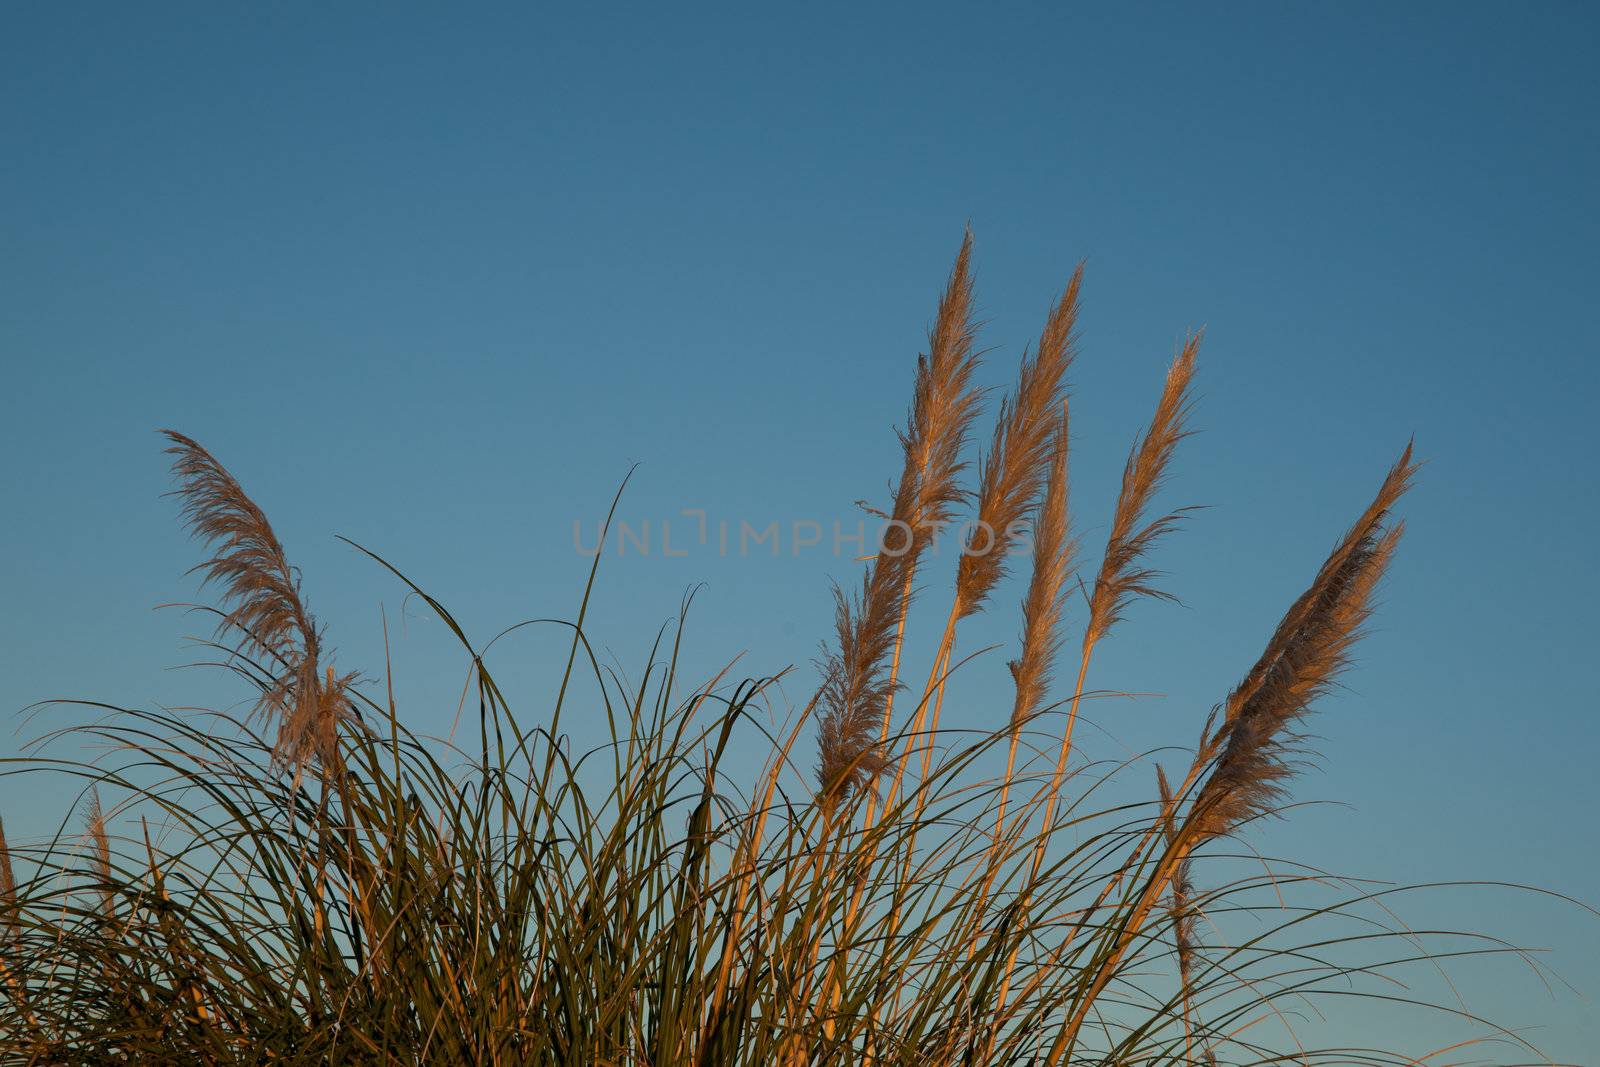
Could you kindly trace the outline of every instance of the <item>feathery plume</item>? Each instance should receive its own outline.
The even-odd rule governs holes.
[[[1291,606],[1269,640],[1265,651],[1225,703],[1227,722],[1236,718],[1244,705],[1260,688],[1273,665],[1280,661],[1284,653],[1299,634],[1308,617],[1327,608],[1341,593],[1350,572],[1349,565],[1352,555],[1360,551],[1382,523],[1389,509],[1408,490],[1417,466],[1411,462],[1413,447],[1409,445],[1390,469],[1373,501],[1335,546],[1311,585]]]
[[[1170,893],[1174,938],[1179,968],[1179,976],[1187,998],[1192,976],[1196,944],[1195,940],[1197,917],[1190,904],[1193,894],[1193,884],[1191,876],[1191,860],[1186,857],[1179,865],[1171,883]]]
[[[1159,573],[1142,565],[1143,557],[1158,540],[1178,524],[1182,510],[1145,522],[1146,508],[1163,481],[1178,442],[1188,435],[1185,425],[1192,403],[1189,392],[1193,379],[1200,334],[1191,335],[1167,373],[1162,395],[1149,427],[1132,448],[1125,467],[1104,557],[1090,599],[1085,645],[1092,645],[1115,625],[1130,602],[1139,595],[1172,600],[1171,595],[1153,586]]]
[[[1062,612],[1062,593],[1074,564],[1077,543],[1068,537],[1068,481],[1069,421],[1067,404],[1064,400],[1054,442],[1053,453],[1043,501],[1034,524],[1033,567],[1028,594],[1022,605],[1024,623],[1020,657],[1009,664],[1015,681],[1015,701],[1010,724],[1016,728],[1039,709],[1050,683],[1054,662],[1060,646],[1059,626]]]
[[[1010,722],[1007,760],[996,807],[995,829],[988,872],[980,892],[985,898],[998,872],[1007,807],[1022,725],[1038,710],[1049,687],[1055,658],[1060,646],[1059,624],[1062,612],[1062,592],[1075,563],[1076,543],[1068,537],[1068,477],[1069,425],[1068,403],[1064,397],[1055,434],[1045,494],[1034,523],[1033,568],[1028,593],[1022,604],[1024,624],[1019,658],[1008,663],[1013,676],[1015,696]]]
[[[1072,347],[1083,269],[1080,263],[1047,320],[1034,356],[1024,358],[1015,392],[1001,404],[990,454],[980,468],[976,524],[969,534],[958,566],[956,590],[960,619],[976,614],[1005,572],[1007,556],[1028,513],[1035,508],[1052,462],[1052,441],[1066,372],[1074,356]]]
[[[167,429],[178,490],[184,520],[195,536],[216,552],[194,569],[202,572],[206,583],[217,582],[230,609],[218,627],[219,633],[234,629],[241,637],[241,647],[255,652],[274,677],[257,703],[256,714],[279,725],[274,756],[298,778],[308,764],[315,762],[328,774],[338,767],[338,726],[353,719],[347,692],[356,675],[335,676],[331,665],[321,672],[322,632],[302,600],[299,580],[266,516],[233,477],[208,451],[189,437]]]
[[[880,551],[869,565],[860,592],[854,599],[835,587],[836,650],[825,651],[822,667],[819,780],[825,796],[835,801],[868,784],[886,763],[878,748],[895,685],[890,664],[918,558],[964,498],[958,481],[965,465],[959,459],[978,409],[979,395],[971,380],[975,366],[970,260],[972,235],[967,232],[941,298],[926,356],[919,357],[912,404],[905,431],[897,433],[905,460],[888,515],[889,522]]]
[[[1372,596],[1403,533],[1403,521],[1385,527],[1391,507],[1408,488],[1416,469],[1409,443],[1372,502],[1324,563],[1311,587],[1290,607],[1260,659],[1224,703],[1224,720],[1213,733],[1209,720],[1194,767],[1212,766],[1182,826],[1170,831],[1168,856],[1136,905],[1114,949],[1107,954],[1085,996],[1058,1037],[1050,1063],[1075,1039],[1098,993],[1105,988],[1158,894],[1190,891],[1188,859],[1195,848],[1275,809],[1284,794],[1284,783],[1293,773],[1302,738],[1293,728],[1350,663],[1352,651],[1372,610]]]
[[[910,568],[937,531],[949,522],[965,497],[959,479],[966,466],[960,458],[980,407],[981,394],[971,381],[979,359],[974,351],[975,325],[972,320],[971,233],[968,229],[941,300],[935,323],[929,334],[928,357],[919,359],[912,406],[905,431],[899,435],[906,462],[901,484],[915,486],[914,508],[903,515],[897,507],[894,517],[908,523],[914,535],[905,565]]]
[[[858,501],[871,514],[890,521],[893,537],[886,536],[888,552],[909,570],[940,528],[947,524],[966,497],[959,480],[967,465],[960,458],[980,407],[981,394],[971,381],[979,360],[974,350],[975,326],[972,320],[971,233],[968,229],[940,300],[937,315],[928,336],[929,352],[918,357],[912,401],[904,430],[895,431],[903,452],[903,472],[892,493],[892,505],[888,513]]]
[[[1274,808],[1283,795],[1282,782],[1293,774],[1301,737],[1294,729],[1350,663],[1352,651],[1372,610],[1372,596],[1391,559],[1405,526],[1402,522],[1385,525],[1393,504],[1406,492],[1417,468],[1409,445],[1386,477],[1372,503],[1336,546],[1305,593],[1295,601],[1275,631],[1262,657],[1225,701],[1224,721],[1202,751],[1203,758],[1219,750],[1214,768],[1196,800],[1193,816],[1195,843],[1231,832],[1237,826]]]
[[[888,677],[888,660],[895,636],[896,616],[891,606],[901,598],[898,566],[870,566],[859,598],[854,602],[841,590],[835,588],[835,626],[838,649],[824,659],[820,704],[825,710],[819,722],[819,784],[826,803],[843,799],[855,790],[866,787],[885,765],[878,738],[883,711],[892,687]]]
[[[8,940],[16,935],[16,915],[17,901],[15,876],[8,844],[5,834],[3,819],[0,819],[0,941]]]
[[[1195,936],[1197,918],[1190,905],[1194,893],[1190,860],[1186,855],[1176,869],[1169,888],[1170,913],[1186,1017],[1196,943]],[[1179,832],[1176,816],[1176,801],[1163,769],[1158,764],[1156,771],[1162,807],[1163,832],[1170,848],[1178,846]]]
[[[114,911],[113,875],[110,848],[103,810],[97,788],[91,788],[85,823],[92,850],[91,862],[101,896],[105,914],[109,917]]]

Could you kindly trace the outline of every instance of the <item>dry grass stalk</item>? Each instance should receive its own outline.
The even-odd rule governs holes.
[[[789,754],[816,705],[815,696],[798,717],[787,738],[773,755],[762,778],[762,787],[752,798],[749,813],[751,827],[739,842],[739,860],[734,865],[736,880],[736,900],[729,937],[724,940],[712,999],[703,1024],[703,1035],[708,1037],[714,1030],[727,996],[738,941],[745,917],[745,905],[756,877],[756,865],[781,773],[789,759]]]
[[[329,774],[337,770],[339,727],[351,718],[347,689],[355,675],[336,676],[331,665],[320,671],[322,631],[302,600],[298,573],[292,567],[266,516],[235,479],[207,450],[186,435],[167,430],[183,517],[194,535],[216,551],[195,569],[203,573],[204,581],[221,585],[224,603],[232,606],[219,625],[219,632],[236,631],[241,637],[241,649],[253,654],[275,679],[258,700],[257,715],[278,725],[277,757],[298,776],[313,762]]]
[[[978,612],[1006,571],[1008,554],[1026,527],[1027,516],[1037,507],[1052,465],[1052,442],[1062,404],[1066,373],[1074,357],[1075,332],[1083,270],[1079,264],[1049,315],[1032,358],[1025,355],[1014,392],[1003,402],[997,417],[990,454],[981,463],[974,524],[966,537],[958,567],[951,608],[930,676],[913,722],[891,792],[899,786],[916,746],[923,745],[923,776],[930,765],[957,622]]]
[[[15,904],[15,891],[16,885],[9,847],[4,828],[4,820],[0,817],[0,907],[9,907]]]
[[[102,901],[103,914],[106,919],[113,918],[115,905],[114,888],[115,882],[111,859],[111,851],[98,789],[91,789],[85,821],[85,826],[91,849],[90,863],[97,889]]]
[[[1061,642],[1060,629],[1065,589],[1075,563],[1077,544],[1069,535],[1068,506],[1069,413],[1067,400],[1063,401],[1043,500],[1034,523],[1032,572],[1028,592],[1022,604],[1023,630],[1019,657],[1008,664],[1014,680],[1014,703],[1009,724],[1006,762],[996,806],[994,839],[978,896],[980,916],[998,871],[1004,836],[1007,805],[1023,725],[1043,707]]]
[[[1069,535],[1068,502],[1069,414],[1064,400],[1052,448],[1052,457],[1043,501],[1034,523],[1032,572],[1028,592],[1022,605],[1023,625],[1020,656],[1009,664],[1016,687],[1011,722],[1013,736],[1043,705],[1061,642],[1060,627],[1066,583],[1074,568],[1077,544]]]
[[[181,924],[175,920],[170,911],[172,901],[150,836],[147,822],[141,817],[141,826],[150,881],[162,906],[157,910],[158,922],[164,939],[170,948],[174,967],[183,974],[181,995],[190,1002],[195,1022],[208,1023],[212,1015],[205,1001],[203,970],[197,964],[187,944],[188,939]]]
[[[1191,335],[1168,369],[1160,399],[1149,426],[1133,446],[1125,464],[1109,537],[1089,600],[1089,611],[1081,646],[1080,660],[1057,761],[1045,794],[1045,826],[1052,820],[1071,751],[1071,740],[1083,694],[1087,672],[1096,645],[1120,619],[1127,606],[1139,596],[1170,600],[1172,596],[1153,585],[1159,573],[1144,563],[1147,555],[1161,537],[1175,529],[1186,508],[1147,519],[1152,498],[1165,480],[1178,443],[1187,435],[1186,422],[1192,407],[1192,391],[1200,334]],[[1035,875],[1042,861],[1046,837],[1041,835],[1033,857]]]
[[[835,588],[835,625],[837,649],[824,659],[824,676],[819,696],[824,711],[819,723],[819,797],[832,807],[868,784],[884,766],[879,739],[880,722],[893,685],[889,676],[890,657],[894,647],[902,584],[898,567],[882,565],[881,560],[868,568],[860,595],[854,601],[841,590]]]
[[[1066,373],[1074,357],[1073,342],[1083,270],[1079,265],[1046,322],[1034,358],[1024,358],[1014,393],[1001,405],[990,453],[980,467],[976,520],[959,563],[956,584],[957,618],[964,618],[977,613],[1005,572],[1009,552],[1038,502],[1052,467],[1055,438]]]
[[[1126,462],[1107,546],[1090,599],[1086,644],[1094,643],[1113,627],[1132,600],[1141,596],[1171,600],[1172,596],[1153,585],[1160,573],[1144,565],[1144,557],[1161,537],[1172,530],[1181,518],[1181,510],[1146,520],[1151,501],[1165,479],[1177,444],[1189,434],[1185,426],[1192,407],[1191,389],[1201,335],[1195,334],[1188,339],[1169,369],[1158,406],[1145,433],[1133,447]]]
[[[1023,630],[1019,657],[1009,663],[1014,682],[1014,702],[1008,728],[1009,736],[1006,766],[997,805],[995,851],[999,849],[1022,726],[1044,706],[1061,640],[1060,630],[1065,589],[1075,564],[1077,544],[1069,535],[1068,506],[1069,413],[1067,401],[1063,401],[1043,500],[1034,523],[1032,572],[1027,595],[1022,604]]]
[[[1192,407],[1192,387],[1200,338],[1199,333],[1190,336],[1168,369],[1159,402],[1147,428],[1133,446],[1125,464],[1107,543],[1090,597],[1078,669],[1055,766],[1043,793],[1043,823],[1032,853],[1030,881],[1039,879],[1071,752],[1072,736],[1085,688],[1088,667],[1097,644],[1120,619],[1127,606],[1138,597],[1173,599],[1153,584],[1159,574],[1144,562],[1156,542],[1176,527],[1184,511],[1169,512],[1153,519],[1147,517],[1153,498],[1165,480],[1178,443],[1187,435],[1186,423]],[[1018,958],[1014,952],[1006,963],[1000,985],[1003,1003]],[[1025,810],[1018,822],[1029,818]]]
[[[1389,563],[1403,531],[1403,521],[1386,526],[1392,505],[1406,492],[1417,469],[1410,444],[1386,476],[1374,500],[1335,547],[1304,594],[1295,601],[1272,636],[1263,655],[1225,702],[1225,721],[1202,743],[1195,768],[1212,767],[1190,810],[1113,948],[1104,958],[1082,1002],[1064,1027],[1047,1063],[1054,1064],[1070,1049],[1098,994],[1109,981],[1152,906],[1180,874],[1186,874],[1188,858],[1199,844],[1231,832],[1251,819],[1267,813],[1283,795],[1283,782],[1294,772],[1294,759],[1301,751],[1295,726],[1308,714],[1314,701],[1329,690],[1351,661],[1351,653],[1372,610],[1372,596]]]
[[[1007,557],[1042,495],[1057,460],[1065,461],[1056,448],[1066,373],[1074,357],[1075,331],[1083,271],[1080,263],[1049,314],[1032,358],[1024,355],[1015,391],[1003,402],[997,417],[991,452],[980,467],[975,522],[966,539],[957,572],[954,594],[939,648],[888,793],[892,804],[919,745],[922,749],[921,772],[925,781],[930,770],[957,623],[979,611],[1006,571]],[[927,791],[919,791],[912,823],[920,823],[927,800]],[[889,923],[891,937],[900,923],[899,908],[894,908]],[[902,884],[908,880],[913,849],[907,849]]]
[[[959,481],[966,465],[961,457],[980,406],[981,394],[971,381],[977,366],[971,266],[972,234],[967,231],[940,302],[926,358],[919,358],[913,403],[905,431],[899,435],[905,459],[900,491],[914,486],[912,507],[897,508],[893,516],[913,534],[909,550],[899,555],[909,573],[937,532],[950,522],[966,497]]]
[[[1114,511],[1111,530],[1089,601],[1089,612],[1082,640],[1079,665],[1055,768],[1045,793],[1045,826],[1052,820],[1071,751],[1071,739],[1082,697],[1088,668],[1096,643],[1110,631],[1131,601],[1141,596],[1172,600],[1171,596],[1153,585],[1158,573],[1145,563],[1146,556],[1163,535],[1175,528],[1183,513],[1182,509],[1149,520],[1147,516],[1153,497],[1165,479],[1178,443],[1187,435],[1186,422],[1192,406],[1191,392],[1200,337],[1197,333],[1189,338],[1167,371],[1162,393],[1150,424],[1132,448],[1126,462]],[[1035,875],[1042,861],[1046,837],[1041,835],[1033,857]]]
[[[1270,639],[1262,656],[1225,702],[1224,720],[1213,743],[1222,747],[1215,767],[1196,800],[1193,833],[1198,841],[1225,834],[1248,820],[1272,810],[1283,797],[1282,781],[1292,775],[1300,737],[1294,728],[1351,662],[1351,653],[1372,610],[1371,597],[1405,528],[1402,521],[1385,526],[1391,507],[1407,491],[1417,468],[1409,445],[1387,475],[1371,505],[1336,546],[1305,593],[1290,608]]]
[[[867,785],[885,765],[880,746],[889,731],[905,619],[918,559],[964,498],[959,479],[965,465],[961,458],[980,399],[971,379],[977,363],[972,317],[971,232],[967,232],[941,298],[926,357],[919,358],[912,404],[905,429],[899,436],[905,462],[889,513],[883,548],[869,565],[859,593],[853,598],[836,588],[835,648],[824,657],[819,746],[818,785],[830,804]]]
[[[912,408],[905,433],[899,434],[905,459],[902,478],[896,493],[893,528],[905,539],[896,548],[895,566],[901,571],[901,605],[889,672],[890,686],[880,725],[880,742],[886,742],[892,726],[892,715],[906,616],[913,594],[913,585],[920,557],[967,497],[960,480],[967,464],[961,458],[980,406],[981,394],[971,381],[977,366],[970,261],[973,234],[968,230],[941,300],[926,359],[919,359]]]
[[[4,828],[4,821],[0,818],[0,945],[12,940],[17,934],[16,917],[17,899],[15,875],[12,863],[11,855]]]
[[[1191,858],[1186,856],[1178,866],[1169,891],[1169,907],[1180,988],[1182,1020],[1184,1030],[1186,1062],[1192,1062],[1192,1047],[1191,996],[1198,916],[1192,907],[1193,891]],[[1163,769],[1158,765],[1156,769],[1162,812],[1163,834],[1170,849],[1178,846],[1177,802]]]
[[[837,651],[824,659],[823,708],[819,731],[821,800],[828,809],[875,780],[888,762],[883,750],[890,734],[905,626],[919,558],[966,497],[959,479],[966,466],[961,458],[981,397],[971,378],[979,360],[974,352],[975,328],[972,320],[971,233],[968,229],[941,299],[926,358],[919,358],[912,404],[905,431],[899,434],[904,460],[881,550],[864,577],[862,593],[853,606],[835,589]],[[844,919],[845,941],[856,928],[865,883],[855,889]],[[830,1006],[839,994],[845,954],[841,949],[838,966],[831,971],[823,999]],[[874,823],[877,795],[868,796],[865,822]],[[886,630],[892,618],[892,639]]]
[[[27,1003],[27,991],[6,956],[22,937],[16,881],[9,845],[6,838],[3,819],[0,819],[0,976],[4,981],[9,995],[30,1027],[37,1026],[36,1018]]]

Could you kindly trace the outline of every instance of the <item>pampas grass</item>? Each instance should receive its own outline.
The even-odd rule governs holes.
[[[1051,446],[1056,413],[1062,405],[1066,373],[1073,359],[1072,343],[1083,271],[1080,264],[1049,314],[1034,354],[1023,357],[1015,389],[1000,405],[990,450],[979,470],[974,519],[959,559],[951,604],[933,669],[909,731],[910,738],[898,768],[891,794],[900,786],[919,740],[922,746],[922,776],[928,774],[958,622],[981,611],[994,587],[1006,573],[1006,558],[1025,529],[1026,518],[1037,505],[1053,460]]]
[[[1052,680],[1054,663],[1061,644],[1060,625],[1063,612],[1063,599],[1074,567],[1077,547],[1069,532],[1068,490],[1069,420],[1065,402],[1055,432],[1045,493],[1033,529],[1032,575],[1022,608],[1023,624],[1019,656],[1009,664],[1016,692],[1010,720],[1013,734],[1043,706],[1044,697]]]
[[[1408,448],[1206,725],[1181,777],[1130,793],[1118,784],[1148,760],[1093,760],[1071,741],[1091,656],[1139,599],[1162,600],[1154,556],[1184,512],[1158,504],[1189,422],[1199,338],[1185,342],[1129,455],[1083,611],[1070,610],[1077,563],[1065,388],[1082,273],[1073,274],[999,414],[973,486],[964,484],[969,436],[978,415],[970,233],[941,296],[926,355],[916,363],[884,549],[865,562],[858,589],[840,593],[813,697],[791,708],[776,676],[685,682],[678,667],[683,618],[630,680],[592,653],[594,568],[564,647],[566,667],[547,714],[514,715],[489,649],[400,569],[362,548],[461,643],[477,730],[464,749],[410,730],[386,675],[367,687],[333,669],[328,641],[264,512],[210,451],[169,431],[181,515],[209,552],[198,570],[220,593],[218,637],[234,673],[251,687],[248,714],[79,706],[81,716],[2,765],[7,776],[65,776],[83,785],[88,827],[0,845],[0,1062],[36,1064],[512,1064],[720,1067],[724,1065],[1415,1064],[1426,1050],[1377,1051],[1358,1038],[1322,1045],[1306,1019],[1330,991],[1386,990],[1422,956],[1429,938],[1392,920],[1383,891],[1267,858],[1240,876],[1218,850],[1284,805],[1312,709],[1348,667],[1401,534],[1394,510],[1417,470]],[[957,624],[996,601],[1013,548],[1031,535],[1033,548],[1010,689],[949,745],[933,745]],[[933,535],[955,524],[967,506],[993,537],[965,539],[927,684],[907,690],[899,678],[908,614]],[[1469,1023],[1460,1048],[1529,1057],[1524,1038],[1443,1009]],[[580,701],[605,728],[600,744],[584,748],[560,730],[564,708]],[[1074,627],[1080,656],[1070,686],[1057,686],[1057,654]],[[1039,759],[1018,759],[1021,738],[1043,736]],[[1219,920],[1202,952],[1201,917]]]
[[[356,676],[335,677],[331,663],[322,674],[323,638],[319,625],[303,603],[299,580],[263,511],[247,496],[235,478],[200,445],[179,432],[166,430],[184,518],[196,537],[217,551],[197,567],[206,582],[219,584],[227,610],[218,624],[218,633],[236,635],[240,649],[248,649],[273,679],[257,699],[257,714],[277,727],[276,756],[298,775],[314,762],[326,773],[337,773],[340,756],[338,734],[352,710],[346,691]]]
[[[1036,505],[1052,464],[1052,447],[1066,374],[1073,358],[1071,344],[1083,271],[1078,267],[1049,316],[1033,357],[1024,356],[1016,388],[1000,407],[990,452],[979,472],[975,521],[958,567],[955,589],[955,615],[961,619],[979,611],[1004,573],[1008,554],[1026,516]]]
[[[13,912],[16,907],[16,884],[9,846],[6,839],[3,819],[0,819],[0,939],[9,939],[14,931],[14,917]]]
[[[978,361],[973,349],[971,257],[972,234],[965,236],[941,300],[929,341],[929,353],[918,360],[911,410],[905,430],[898,434],[905,462],[890,512],[872,511],[888,520],[883,546],[867,568],[859,595],[853,599],[835,587],[835,647],[823,657],[818,775],[821,800],[830,805],[875,778],[887,762],[880,747],[889,733],[905,619],[919,558],[966,497],[959,478],[965,468],[962,453],[979,405],[979,393],[971,380]]]

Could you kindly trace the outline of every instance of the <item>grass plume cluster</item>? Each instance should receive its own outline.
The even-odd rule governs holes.
[[[1068,392],[1083,271],[1073,272],[995,418],[981,461],[967,458],[981,412],[969,234],[951,272],[915,375],[882,549],[865,562],[859,588],[837,591],[835,625],[811,700],[790,708],[772,677],[687,684],[678,671],[681,618],[631,683],[592,652],[588,597],[561,638],[566,669],[557,692],[516,713],[482,645],[435,598],[364,548],[449,628],[470,664],[476,737],[458,744],[413,733],[380,672],[341,675],[267,515],[200,443],[168,433],[182,516],[210,553],[197,569],[221,593],[215,647],[252,698],[246,714],[94,706],[3,767],[7,776],[68,775],[82,784],[84,820],[68,813],[53,836],[0,844],[0,1062],[23,1064],[517,1064],[694,1067],[732,1065],[1415,1064],[1433,1049],[1385,1051],[1358,1037],[1321,1047],[1298,1032],[1326,996],[1404,1000],[1389,983],[1429,953],[1420,936],[1388,919],[1385,890],[1290,865],[1230,866],[1226,844],[1284,805],[1313,707],[1347,669],[1403,530],[1394,510],[1417,470],[1409,446],[1203,728],[1197,746],[1140,801],[1106,800],[1143,760],[1090,760],[1072,739],[1094,653],[1140,599],[1162,600],[1153,555],[1184,514],[1156,506],[1188,427],[1200,338],[1182,344],[1124,468],[1103,552],[1085,564],[1070,502]],[[951,741],[939,724],[960,624],[986,610],[1018,560],[1030,563],[1010,689]],[[913,593],[948,583],[948,605],[926,683],[901,678]],[[1447,1004],[1437,1007],[1466,1030],[1461,1048],[1531,1054],[1524,1041]],[[976,521],[952,574],[934,573],[929,545],[965,514]],[[600,743],[582,749],[560,727],[577,701],[606,723]],[[757,768],[728,754],[754,744],[767,756]]]

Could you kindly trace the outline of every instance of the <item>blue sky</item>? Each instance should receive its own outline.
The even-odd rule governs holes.
[[[181,705],[238,699],[220,680],[178,670],[196,621],[152,606],[193,598],[195,549],[179,531],[154,428],[178,427],[214,449],[270,513],[349,667],[382,668],[380,609],[388,612],[413,723],[443,730],[453,714],[460,659],[393,583],[333,536],[367,543],[412,575],[481,635],[528,616],[571,615],[587,564],[573,549],[573,521],[592,522],[636,461],[622,517],[655,526],[655,552],[606,559],[596,609],[602,643],[627,665],[698,581],[689,664],[706,675],[739,651],[753,674],[796,663],[795,698],[830,620],[828,582],[854,573],[830,545],[791,551],[794,521],[855,524],[852,500],[884,497],[914,360],[964,224],[974,226],[986,385],[1003,386],[1075,262],[1087,260],[1081,355],[1073,372],[1075,512],[1086,543],[1097,549],[1123,457],[1184,331],[1205,326],[1196,435],[1179,458],[1167,502],[1209,505],[1159,556],[1182,606],[1141,605],[1097,658],[1090,684],[1159,695],[1094,710],[1101,755],[1188,742],[1412,433],[1428,464],[1404,509],[1410,528],[1360,665],[1317,722],[1321,763],[1296,796],[1331,801],[1264,830],[1254,845],[1352,873],[1405,881],[1476,878],[1536,883],[1600,901],[1592,786],[1600,739],[1587,671],[1596,632],[1593,294],[1600,283],[1600,79],[1592,59],[1600,18],[1592,5],[1233,6],[1108,8],[898,6],[483,8],[168,5],[9,8],[0,38],[0,345],[6,590],[0,703],[13,710],[51,696]],[[1543,903],[1456,895],[1427,916],[1556,949],[1549,962],[1589,996],[1600,995],[1600,923]],[[1581,1063],[1600,1043],[1593,1003],[1506,972],[1475,972],[1477,1009],[1521,1027],[1553,1057]],[[660,522],[687,536],[685,509],[786,530],[781,554],[720,555],[713,544],[662,557]],[[556,638],[535,631],[506,643],[506,664],[535,716]],[[8,829],[53,821],[70,793],[5,782],[0,797]],[[980,725],[1005,677],[1005,646],[968,669],[957,713]],[[1014,641],[1016,596],[1006,591],[962,646]],[[912,640],[925,658],[944,579],[934,574]]]

